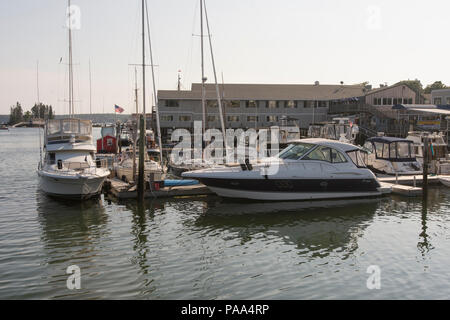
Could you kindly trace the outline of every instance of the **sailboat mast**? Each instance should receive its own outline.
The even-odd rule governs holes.
[[[139,137],[139,161],[138,184],[137,188],[138,192],[138,200],[143,203],[144,199],[145,186],[144,169],[144,143],[146,126],[145,121],[146,114],[145,85],[145,0],[142,0],[142,54],[143,83],[143,103],[143,115],[140,116],[139,123],[139,130],[140,128]]]
[[[148,8],[146,3],[146,5],[147,24],[149,43],[150,57],[153,88],[153,94],[155,106],[155,112],[157,132],[159,148],[160,158],[160,163],[161,167],[163,167],[163,163],[162,142],[160,124],[159,114],[158,95],[157,97],[156,85],[154,69],[153,57],[150,30],[148,11]]]
[[[209,41],[211,58],[214,76],[215,81],[215,85],[217,98],[219,110],[219,114],[222,130],[225,147],[226,156],[228,155],[228,151],[226,135],[226,130],[223,112],[222,103],[220,95],[220,92],[218,83],[214,57],[213,52],[211,37],[209,22],[207,13],[206,4],[205,2],[205,9],[204,7],[207,27],[208,37]],[[203,1],[205,0],[200,0]]]
[[[206,128],[206,103],[205,82],[206,80],[204,72],[204,51],[203,36],[204,38],[203,31],[203,0],[200,0],[200,25],[201,33],[200,31],[201,43],[201,63],[202,83],[201,92],[202,98],[201,96],[202,112],[202,145],[203,147],[204,136]]]
[[[73,100],[73,81],[72,60],[72,35],[71,28],[72,30],[71,11],[71,0],[68,0],[68,8],[69,12],[68,23],[69,45],[69,116],[72,117],[74,113]]]

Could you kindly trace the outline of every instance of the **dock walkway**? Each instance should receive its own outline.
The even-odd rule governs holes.
[[[202,184],[196,184],[198,185],[165,187],[158,190],[146,190],[144,197],[147,198],[166,198],[170,197],[193,196],[208,195],[213,193],[209,188]],[[137,199],[137,193],[136,186],[133,186],[118,179],[110,179],[108,183],[110,184],[110,193],[119,199]]]

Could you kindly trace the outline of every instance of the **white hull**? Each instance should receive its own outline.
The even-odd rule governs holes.
[[[107,177],[108,176],[93,176],[85,177],[81,176],[75,177],[77,176],[55,176],[49,175],[42,171],[38,171],[40,189],[49,195],[70,198],[76,198],[85,199],[97,195],[101,192],[103,184]]]
[[[256,200],[281,201],[302,200],[331,199],[353,198],[364,197],[372,197],[381,196],[382,192],[379,191],[375,192],[268,192],[254,191],[230,189],[212,187],[208,187],[214,192],[220,196],[230,198],[236,198]]]
[[[450,177],[440,177],[439,179],[441,183],[448,187],[450,187]]]

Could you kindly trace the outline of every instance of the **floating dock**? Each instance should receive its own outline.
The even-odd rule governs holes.
[[[164,198],[173,197],[190,196],[194,196],[209,195],[213,193],[209,188],[202,184],[195,184],[197,185],[182,186],[164,187],[157,190],[146,190],[145,194],[145,198]],[[129,184],[118,179],[113,178],[106,182],[107,188],[112,195],[119,199],[137,199],[137,192],[136,187]]]

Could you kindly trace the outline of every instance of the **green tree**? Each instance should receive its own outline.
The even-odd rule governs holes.
[[[30,121],[32,119],[32,115],[30,111],[26,111],[23,117],[25,119],[23,120],[27,122]]]
[[[445,89],[450,88],[448,87],[440,81],[435,81],[434,83],[429,85],[425,88],[424,93],[429,94],[434,90]]]
[[[9,124],[12,125],[16,124],[23,121],[23,112],[21,104],[18,102],[17,101],[16,105],[11,107],[10,110],[10,115]]]
[[[45,105],[42,103],[38,103],[40,104],[35,104],[31,109],[31,111],[33,118],[46,119],[53,119],[54,117],[54,113],[51,105]]]

